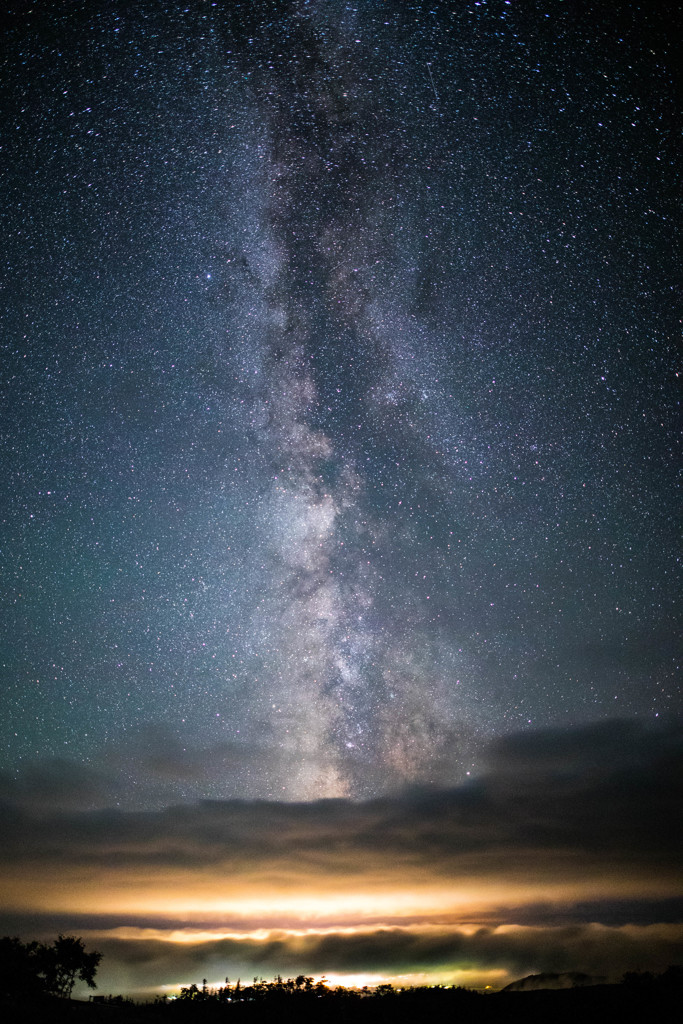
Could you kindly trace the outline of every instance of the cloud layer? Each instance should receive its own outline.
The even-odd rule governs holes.
[[[678,892],[683,731],[672,727],[647,728],[629,720],[579,728],[519,734],[498,741],[489,749],[487,773],[451,790],[417,790],[360,804],[341,799],[301,803],[206,801],[137,812],[74,809],[81,798],[87,805],[92,791],[75,772],[61,771],[62,810],[45,809],[55,784],[45,765],[4,786],[6,837],[1,851],[2,900],[15,930],[44,929],[61,915],[69,915],[80,931],[97,936],[117,978],[129,963],[126,985],[163,984],[210,973],[267,972],[355,973],[374,969],[385,977],[417,972],[504,971],[506,977],[541,970],[579,970],[610,975],[637,965],[665,966],[682,953]]]

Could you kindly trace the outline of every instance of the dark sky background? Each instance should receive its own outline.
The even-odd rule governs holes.
[[[407,786],[464,792],[510,749],[566,749],[569,776],[605,768],[618,736],[655,752],[636,765],[670,764],[672,730],[681,713],[677,628],[680,307],[678,113],[673,67],[681,20],[678,5],[547,2],[424,2],[320,0],[88,3],[8,4],[0,67],[3,278],[1,299],[3,496],[0,517],[3,591],[0,715],[1,795],[23,814],[154,811],[189,801],[286,801],[403,799]],[[547,771],[524,768],[526,783]]]

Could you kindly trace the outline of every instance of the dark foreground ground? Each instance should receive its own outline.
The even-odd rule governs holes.
[[[621,1022],[641,1021],[650,1024],[678,1024],[683,1020],[683,991],[680,986],[600,986],[554,991],[504,992],[484,995],[461,989],[412,989],[387,994],[331,993],[321,996],[313,992],[271,996],[260,1000],[221,1002],[214,999],[179,1000],[167,1003],[140,1004],[111,1002],[37,1002],[0,1006],[1,1019],[7,1024],[188,1024],[297,1024],[409,1024],[441,1024],[500,1024],[617,1024]]]

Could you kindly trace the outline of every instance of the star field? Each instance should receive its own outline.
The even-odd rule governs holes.
[[[107,800],[133,806],[194,797],[306,800],[322,796],[375,797],[414,784],[451,785],[477,772],[485,743],[513,731],[635,717],[647,720],[680,714],[676,480],[679,434],[676,353],[680,327],[673,25],[656,10],[567,3],[228,2],[107,4],[96,2],[13,8],[2,60],[2,433],[4,480],[0,546],[3,582],[1,758],[5,772],[37,771],[51,758],[103,772]]]

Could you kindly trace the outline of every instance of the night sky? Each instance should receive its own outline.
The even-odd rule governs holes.
[[[674,902],[676,769],[680,753],[679,534],[680,102],[672,77],[681,20],[679,5],[520,0],[436,3],[389,0],[275,0],[7,4],[1,59],[2,402],[0,798],[11,823],[0,926],[28,937],[74,927],[123,964],[110,983],[131,990],[200,979],[207,963],[299,972],[436,977],[497,984],[538,968],[557,928],[551,968],[614,971],[683,957],[683,908]],[[196,952],[152,977],[144,942]],[[604,929],[605,956],[564,932],[580,927]],[[472,921],[503,943],[462,948]],[[246,879],[240,892],[220,889],[224,859]],[[198,944],[170,941],[168,930],[194,927]],[[68,865],[69,889],[54,882],[54,864]],[[188,899],[169,903],[169,877]],[[381,945],[393,927],[406,942]]]

